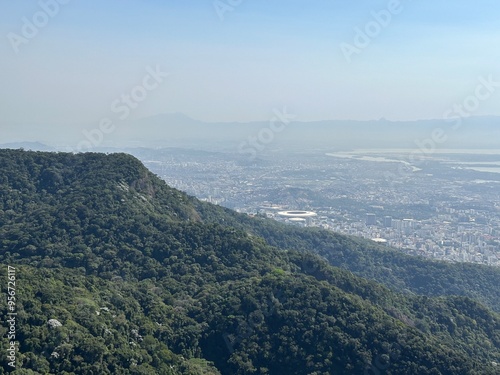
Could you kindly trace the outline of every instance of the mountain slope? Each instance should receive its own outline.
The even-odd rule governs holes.
[[[477,300],[500,313],[500,269],[476,264],[464,263],[454,264],[434,261],[420,257],[410,256],[365,239],[343,235],[315,228],[300,228],[283,224],[261,217],[253,218],[202,202],[194,202],[196,209],[206,222],[216,222],[244,230],[252,234],[263,238],[269,245],[284,249],[295,249],[301,251],[308,251],[316,253],[328,261],[331,265],[348,270],[359,276],[381,283],[395,291],[432,296],[442,296],[453,295],[466,296]]]
[[[431,298],[397,294],[382,286],[353,275],[348,271],[332,267],[314,254],[268,245],[269,240],[284,235],[269,227],[267,241],[255,234],[255,228],[262,230],[260,220],[228,213],[223,209],[203,204],[167,186],[144,168],[135,158],[121,154],[55,154],[2,150],[0,181],[0,259],[2,264],[17,267],[19,281],[18,316],[19,365],[36,373],[211,374],[329,374],[349,374],[383,369],[392,374],[495,374],[493,363],[500,360],[499,317],[469,297]],[[48,326],[49,319],[60,321],[61,327]],[[309,243],[308,234],[304,232],[303,243]],[[4,359],[2,371],[9,371]]]

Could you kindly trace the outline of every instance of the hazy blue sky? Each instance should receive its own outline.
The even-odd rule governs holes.
[[[363,30],[376,18],[372,13],[389,9],[391,1],[305,0],[274,1],[270,0],[149,0],[72,0],[45,18],[40,4],[56,1],[4,1],[0,2],[0,95],[1,125],[5,128],[25,124],[52,124],[76,129],[98,123],[101,118],[119,115],[111,110],[111,104],[143,82],[148,66],[170,73],[157,88],[147,91],[147,97],[127,114],[123,108],[120,114],[131,119],[167,112],[181,112],[197,119],[209,121],[243,121],[268,119],[273,109],[285,106],[301,120],[338,119],[407,119],[440,118],[447,109],[474,93],[480,76],[490,76],[500,82],[500,2],[496,0],[402,0],[387,25],[378,27],[372,23],[368,45],[355,44],[356,28]],[[500,115],[500,87],[499,91],[483,102],[474,114]],[[349,62],[342,53],[342,42],[358,48]],[[40,26],[34,38],[23,24],[34,19]],[[216,3],[232,8],[219,16],[215,8]]]

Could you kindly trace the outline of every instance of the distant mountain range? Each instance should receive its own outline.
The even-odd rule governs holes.
[[[131,121],[114,122],[115,129],[96,143],[94,149],[101,147],[147,147],[186,146],[200,148],[222,148],[248,154],[250,149],[258,150],[278,148],[307,149],[315,148],[328,149],[379,148],[417,148],[434,147],[446,149],[469,148],[500,148],[500,117],[489,116],[447,120],[391,121],[383,119],[375,121],[354,121],[344,120],[304,122],[283,110],[271,114],[268,121],[248,122],[206,122],[195,120],[181,113],[163,114]],[[27,128],[18,127],[17,134],[31,134],[39,141],[60,148],[64,141],[60,132],[52,135],[48,129],[45,133],[42,127],[33,127],[34,134]],[[75,133],[72,140],[67,140],[67,146],[75,148],[79,141],[88,140],[84,134],[97,129],[96,124],[93,128],[85,127]],[[26,148],[25,143],[12,143],[1,147],[16,148],[16,144],[28,149],[51,150],[31,141]],[[11,138],[16,128],[11,127],[7,133]],[[100,138],[94,134],[94,140]]]
[[[231,143],[236,150],[244,144],[251,144],[252,140],[263,146],[270,147],[289,147],[384,148],[414,148],[421,144],[433,139],[437,146],[443,148],[495,148],[500,146],[500,117],[473,117],[456,120],[426,120],[407,122],[382,120],[374,121],[325,121],[303,122],[272,115],[268,121],[241,123],[208,123],[196,120],[179,113],[159,115],[141,119],[121,126],[116,135],[122,140],[133,140],[150,144],[201,143]]]
[[[21,149],[35,151],[54,151],[54,148],[40,142],[14,142],[10,143],[6,143],[0,144],[0,148],[9,149]]]

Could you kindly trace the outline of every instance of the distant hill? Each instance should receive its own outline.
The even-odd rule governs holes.
[[[113,137],[118,144],[134,141],[143,146],[199,145],[204,143],[229,144],[235,149],[252,137],[262,137],[267,146],[267,139],[273,139],[269,143],[270,147],[289,147],[356,148],[417,148],[417,142],[423,143],[427,140],[438,139],[437,148],[495,148],[500,146],[500,117],[471,117],[460,119],[460,126],[456,128],[458,119],[443,120],[397,121],[380,120],[376,121],[322,121],[306,122],[300,121],[300,117],[284,122],[271,113],[268,121],[244,123],[231,122],[223,123],[207,123],[192,119],[182,114],[163,114],[122,124]]]
[[[193,119],[181,113],[161,114],[135,120],[116,122],[114,130],[96,144],[97,134],[84,136],[83,130],[89,132],[98,130],[82,123],[80,129],[68,128],[67,133],[57,132],[51,127],[30,125],[10,126],[6,135],[12,139],[18,139],[25,134],[30,134],[31,139],[56,146],[69,142],[66,146],[77,150],[77,145],[91,137],[90,142],[95,146],[94,150],[101,150],[105,147],[121,148],[130,147],[189,147],[238,151],[245,155],[251,142],[257,142],[259,146],[268,149],[322,149],[326,150],[363,148],[408,149],[428,148],[453,149],[496,148],[500,147],[500,117],[487,116],[445,120],[439,119],[412,121],[389,121],[384,119],[373,121],[327,120],[323,121],[302,121],[299,115],[282,109],[269,113],[269,119],[255,122],[205,122]],[[20,148],[45,151],[52,151],[34,143],[29,143],[24,148],[19,142],[3,148]]]
[[[17,268],[16,301],[19,374],[355,374],[372,373],[403,374],[496,374],[500,357],[500,316],[488,307],[497,308],[499,270],[473,265],[462,268],[410,257],[356,239],[318,230],[303,230],[260,218],[253,218],[199,201],[169,187],[145,168],[137,159],[125,154],[74,154],[0,150],[0,263]],[[1,340],[2,374],[13,370],[8,365],[6,340]],[[1,267],[2,280],[6,280],[6,267]],[[370,281],[351,272],[366,273]],[[7,316],[6,304],[2,304],[2,315]],[[374,282],[379,279],[394,289]],[[4,338],[7,328],[1,327]]]
[[[8,143],[0,144],[0,149],[21,149],[35,151],[53,151],[55,150],[51,147],[39,142],[15,142],[11,143]]]

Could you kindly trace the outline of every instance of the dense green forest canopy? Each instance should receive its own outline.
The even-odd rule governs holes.
[[[126,154],[81,154],[26,152],[21,150],[0,150],[0,256],[2,280],[7,280],[7,265],[17,268],[17,374],[425,374],[498,374],[500,358],[499,270],[475,265],[454,265],[413,258],[362,240],[319,230],[289,227],[264,218],[253,218],[196,200],[170,187],[147,170],[138,160]],[[7,324],[1,327],[1,373],[13,372],[7,361]],[[2,303],[2,317],[7,315],[7,306]]]

